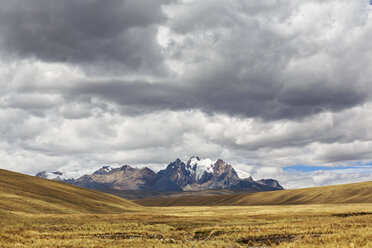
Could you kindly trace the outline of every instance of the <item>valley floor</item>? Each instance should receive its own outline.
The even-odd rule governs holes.
[[[17,213],[0,210],[0,247],[7,247],[131,247],[372,247],[372,204],[345,204],[343,205],[303,205],[281,206],[215,207],[185,207],[147,208],[138,212],[134,211],[123,214],[35,214]]]

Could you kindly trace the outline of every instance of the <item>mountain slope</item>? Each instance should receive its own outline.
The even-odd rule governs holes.
[[[113,168],[105,166],[90,175],[85,175],[76,179],[69,178],[60,172],[39,172],[35,176],[66,182],[78,186],[105,191],[110,190],[160,192],[177,192],[192,191],[215,190],[229,189],[241,191],[257,192],[283,189],[276,180],[270,179],[255,181],[251,178],[244,179],[240,179],[234,168],[220,159],[215,162],[206,158],[202,160],[194,156],[186,163],[178,159],[168,165],[165,169],[161,170],[157,173],[148,168],[136,168],[126,165],[119,168]]]
[[[176,197],[172,198],[162,198],[138,200],[133,201],[144,206],[238,206],[261,205],[280,205],[303,204],[330,204],[353,203],[372,203],[372,181],[368,182],[348,184],[310,188],[290,190],[286,190],[263,192],[244,194],[237,194],[213,196]]]
[[[9,211],[14,212],[37,213],[56,213],[60,214],[69,213],[120,213],[142,208],[130,201],[114,196],[78,187],[63,183],[25,175],[0,169],[0,212]]]
[[[134,168],[128,165],[125,165],[120,168],[113,169],[108,167],[103,167],[99,170],[95,172],[91,175],[85,175],[70,183],[75,185],[87,188],[100,189],[130,190],[150,190],[158,178],[155,172],[145,167],[141,169]]]

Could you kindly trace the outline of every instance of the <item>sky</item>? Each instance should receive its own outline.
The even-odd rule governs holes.
[[[355,182],[372,180],[372,48],[372,11],[368,0],[262,0],[258,1],[240,0],[79,0],[12,0],[0,2],[0,168],[33,175],[40,171],[70,171],[87,172],[103,165],[119,165],[126,164],[158,170],[177,158],[186,160],[193,155],[214,160],[220,158],[256,179],[275,178],[286,188],[297,188]]]

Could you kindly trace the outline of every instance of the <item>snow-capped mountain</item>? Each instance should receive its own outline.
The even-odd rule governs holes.
[[[91,174],[87,174],[76,179],[67,178],[62,172],[39,172],[36,176],[54,180],[62,181],[83,187],[97,189],[132,190],[167,192],[176,191],[196,191],[210,189],[228,189],[243,190],[255,192],[260,191],[279,190],[283,189],[276,180],[270,179],[255,181],[250,177],[243,179],[239,178],[238,174],[232,166],[220,159],[214,162],[209,159],[201,159],[193,155],[186,163],[178,159],[171,163],[163,170],[161,170],[157,173],[146,167],[139,169],[127,165],[117,168],[113,168],[109,166],[104,166]]]
[[[105,175],[109,173],[113,170],[114,170],[114,168],[110,166],[103,166],[103,167],[93,173],[93,175]]]
[[[44,171],[37,173],[36,176],[37,177],[48,179],[50,180],[61,181],[73,180],[73,178],[70,178],[63,173],[58,171],[53,172],[49,172]]]
[[[213,173],[213,161],[209,159],[200,159],[200,158],[196,156],[192,156],[187,163],[187,167],[191,169],[192,173],[194,173],[197,181],[201,179],[204,175],[206,173]]]

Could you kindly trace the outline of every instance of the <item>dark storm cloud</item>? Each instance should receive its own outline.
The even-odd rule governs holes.
[[[87,82],[81,82],[77,83],[79,86],[67,90],[66,95],[72,95],[87,99],[88,96],[101,97],[108,101],[112,101],[121,105],[126,105],[134,107],[139,107],[147,109],[150,111],[159,110],[166,108],[175,109],[185,109],[188,103],[188,101],[182,97],[182,93],[186,91],[183,87],[177,87],[170,84],[153,84],[143,81],[128,82],[124,81],[96,81],[94,82],[91,81]]]
[[[180,39],[170,37],[166,48],[166,59],[179,61],[182,72],[180,76],[169,76],[163,84],[139,81],[129,83],[117,81],[113,82],[105,81],[79,85],[71,92],[86,95],[92,94],[125,106],[148,111],[168,109],[174,110],[199,109],[208,113],[223,113],[247,117],[260,117],[271,120],[278,119],[296,119],[326,111],[340,111],[363,103],[370,99],[371,91],[369,80],[369,72],[365,70],[370,60],[370,55],[357,47],[363,47],[369,38],[367,25],[360,21],[359,15],[351,16],[349,22],[342,24],[342,16],[332,12],[331,5],[315,3],[311,1],[295,4],[288,1],[281,4],[269,2],[261,3],[246,3],[242,1],[203,1],[185,5],[185,10],[169,20],[166,24],[174,35],[184,37]],[[315,14],[320,11],[319,21],[327,21],[330,14],[337,22],[320,26],[301,13],[307,9]],[[339,30],[362,30],[363,35],[351,32],[347,38],[340,33],[329,38],[335,25],[340,25]],[[354,40],[351,44],[349,38]]]
[[[152,69],[161,63],[162,58],[156,40],[157,25],[166,19],[160,8],[165,1],[135,0],[112,0],[108,1],[92,0],[66,0],[60,1],[38,0],[23,1],[18,0],[2,1],[0,11],[0,41],[2,53],[20,58],[33,58],[50,62],[65,62],[74,64],[117,63],[136,69],[143,67],[147,69]]]
[[[101,98],[107,101],[116,103],[120,105],[140,109],[146,112],[157,111],[165,109],[178,110],[199,109],[207,113],[223,113],[231,115],[246,117],[260,117],[271,120],[278,119],[296,119],[321,112],[328,111],[338,111],[349,108],[362,103],[368,98],[368,92],[356,92],[351,88],[342,89],[316,88],[311,89],[281,90],[277,90],[274,84],[260,84],[267,88],[251,87],[248,83],[240,82],[235,78],[226,78],[220,84],[216,80],[204,81],[195,84],[183,85],[171,83],[151,83],[143,81],[128,82],[124,81],[102,81],[78,83],[78,86],[68,90],[66,94],[69,96],[83,97],[88,97],[92,96]],[[223,82],[230,82],[227,87]]]
[[[297,4],[290,1],[253,3],[244,1],[208,1],[188,3],[177,2],[180,8],[176,17],[167,17],[160,6],[171,1],[127,0],[115,0],[109,1],[87,0],[80,1],[68,0],[59,1],[37,0],[25,1],[15,0],[2,3],[0,11],[0,34],[2,51],[20,58],[34,58],[48,62],[63,62],[84,67],[89,83],[78,83],[65,92],[65,98],[78,95],[99,97],[122,106],[144,111],[198,109],[208,113],[224,113],[246,117],[261,117],[265,119],[296,119],[325,111],[339,111],[364,103],[370,96],[369,72],[365,69],[370,60],[368,53],[355,47],[363,47],[369,42],[368,27],[354,11],[348,21],[342,24],[342,16],[332,11],[332,5],[320,4],[316,1],[306,1]],[[130,82],[126,80],[96,80],[97,73],[110,76],[110,70],[130,68],[138,79],[149,75],[155,77],[168,61],[177,61],[181,66],[181,74],[163,74],[165,83],[154,83],[141,80]],[[167,27],[171,33],[166,46],[162,48],[157,42],[157,32],[160,24]],[[330,36],[338,24],[340,30],[352,30],[348,37],[339,34]],[[321,26],[305,15],[309,11],[318,16]],[[335,23],[329,23],[329,16],[335,19]],[[172,35],[182,37],[173,39]],[[62,93],[57,89],[56,94]]]
[[[370,27],[363,15],[366,5],[358,4],[349,7],[360,10],[360,14],[337,12],[333,1],[321,3],[314,1],[295,2],[291,1],[264,1],[260,2],[240,1],[203,1],[203,3],[196,2],[169,23],[175,34],[186,37],[179,47],[177,55],[186,62],[192,54],[197,58],[187,65],[191,68],[187,73],[194,91],[188,95],[190,101],[204,110],[253,117],[262,117],[266,119],[277,119],[286,118],[295,119],[325,111],[338,111],[352,107],[369,100],[371,93],[369,73],[364,70],[370,65],[371,56],[362,49],[367,43]],[[319,19],[314,23],[314,15]],[[348,37],[341,31],[348,32]],[[197,64],[190,67],[191,63]]]

